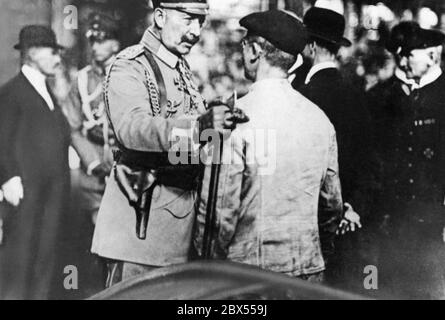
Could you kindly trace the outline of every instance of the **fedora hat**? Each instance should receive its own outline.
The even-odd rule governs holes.
[[[21,50],[33,47],[48,47],[61,49],[65,48],[57,43],[55,32],[48,27],[39,25],[31,25],[25,27],[20,31],[19,38],[19,43],[14,46],[14,49]]]
[[[310,36],[324,40],[338,45],[347,47],[351,46],[351,42],[344,37],[345,27],[345,21],[344,17],[340,14],[334,11],[327,9],[315,7],[309,9],[304,18],[304,23]]]

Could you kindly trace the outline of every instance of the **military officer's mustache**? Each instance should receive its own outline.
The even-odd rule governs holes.
[[[189,36],[185,36],[182,38],[182,42],[184,42],[188,43],[192,45],[194,45],[199,42],[200,38],[199,37]]]

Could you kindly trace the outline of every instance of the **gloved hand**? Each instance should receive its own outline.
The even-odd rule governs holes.
[[[24,189],[22,183],[22,181],[20,177],[14,177],[5,183],[1,188],[3,191],[3,195],[6,202],[15,207],[18,207],[21,201],[24,197]]]
[[[233,120],[231,119],[232,115],[230,111],[229,107],[223,104],[213,105],[215,106],[210,107],[206,113],[199,117],[200,130],[201,132],[207,129],[213,129],[222,134],[225,130],[233,130],[236,126]]]
[[[96,166],[92,171],[92,175],[99,178],[100,179],[104,179],[108,177],[110,175],[112,167],[107,163],[105,163],[103,162]]]
[[[346,203],[345,204],[346,211],[344,217],[341,222],[337,233],[338,236],[339,234],[343,235],[349,232],[355,232],[357,228],[358,229],[362,229],[361,219],[360,215],[354,211],[353,207],[350,204]]]

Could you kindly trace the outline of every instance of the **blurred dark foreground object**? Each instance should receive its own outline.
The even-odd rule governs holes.
[[[141,277],[137,277],[112,287],[90,298],[90,300],[362,300],[367,298],[339,291],[293,278],[280,274],[262,270],[258,268],[239,264],[211,261],[213,262],[197,262],[155,270]]]

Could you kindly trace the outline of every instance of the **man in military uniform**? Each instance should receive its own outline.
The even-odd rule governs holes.
[[[82,191],[82,205],[88,216],[95,222],[105,188],[105,178],[110,174],[113,161],[111,149],[115,146],[115,140],[112,131],[109,127],[105,111],[105,106],[103,96],[103,86],[106,70],[114,60],[120,50],[119,33],[119,25],[111,18],[101,14],[93,14],[90,20],[89,28],[86,35],[91,45],[92,55],[92,63],[79,71],[77,80],[70,95],[72,109],[68,116],[72,127],[75,132],[80,132],[84,139],[76,139],[73,134],[73,145],[81,160],[82,169],[80,180]]]
[[[140,43],[121,52],[111,67],[105,83],[105,97],[108,115],[119,145],[120,150],[114,172],[109,180],[99,213],[91,251],[110,260],[108,286],[155,268],[187,262],[190,257],[192,228],[195,220],[194,209],[201,166],[188,161],[178,163],[174,162],[178,138],[185,136],[187,143],[193,144],[196,128],[203,130],[209,128],[222,131],[231,121],[225,121],[227,108],[220,105],[207,111],[204,100],[198,91],[184,57],[199,40],[202,27],[208,13],[209,6],[205,0],[167,0],[154,2],[154,23],[146,31]]]
[[[444,298],[444,247],[442,235],[444,224],[445,211],[443,207],[445,194],[443,167],[445,152],[445,78],[440,67],[440,57],[445,36],[438,31],[421,29],[416,22],[403,22],[393,28],[388,48],[395,56],[398,67],[395,75],[386,85],[386,89],[381,96],[383,103],[382,117],[379,119],[384,163],[384,212],[389,223],[389,235],[390,243],[383,246],[381,276],[388,284],[394,294],[409,298]],[[390,270],[397,270],[396,274]]]
[[[77,219],[83,235],[75,239],[76,244],[81,248],[79,260],[79,268],[89,272],[80,272],[82,277],[80,281],[99,288],[103,286],[103,279],[106,275],[104,264],[102,260],[89,254],[89,250],[94,230],[94,226],[105,189],[105,178],[110,175],[113,162],[112,150],[115,146],[115,139],[107,119],[103,95],[103,82],[105,78],[106,70],[111,64],[120,50],[119,24],[112,18],[103,14],[92,13],[88,23],[88,29],[85,35],[89,42],[92,56],[91,63],[79,71],[69,94],[68,99],[64,100],[65,114],[70,124],[72,132],[72,145],[81,159],[81,170],[79,170],[79,205],[82,215]]]

